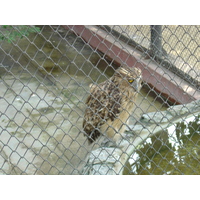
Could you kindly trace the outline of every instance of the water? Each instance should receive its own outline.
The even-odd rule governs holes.
[[[182,174],[189,175],[200,174],[200,164],[199,166],[200,158],[200,115],[185,119],[181,122],[174,125],[152,137],[147,139],[134,154],[130,157],[128,168],[125,173],[128,174],[146,175],[151,174],[158,175],[165,174],[174,175],[178,175]]]

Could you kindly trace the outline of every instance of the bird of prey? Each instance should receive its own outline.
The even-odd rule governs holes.
[[[87,137],[90,144],[94,142],[102,134],[116,142],[120,139],[125,129],[126,124],[128,119],[134,108],[135,103],[137,95],[141,88],[142,76],[141,70],[137,68],[124,66],[117,69],[112,77],[101,83],[97,85],[92,85],[90,89],[90,94],[86,101],[87,109],[86,107],[83,123],[83,129]]]

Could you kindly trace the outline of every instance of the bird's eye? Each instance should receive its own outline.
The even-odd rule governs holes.
[[[129,81],[128,79],[129,83],[131,83],[135,80],[134,79],[130,79]]]

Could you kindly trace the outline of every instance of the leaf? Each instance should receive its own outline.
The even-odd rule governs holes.
[[[0,34],[0,40],[7,40],[10,44],[13,40],[14,42],[18,36],[21,40],[23,37],[24,36],[28,36],[30,32],[31,33],[38,32],[40,31],[40,28],[39,27],[31,26],[21,25],[23,26],[18,26],[14,27],[10,25],[2,25],[2,28],[7,29],[7,32],[4,34]]]

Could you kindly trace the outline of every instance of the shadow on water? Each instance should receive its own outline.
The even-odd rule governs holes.
[[[159,175],[165,174],[174,175],[178,175],[183,174],[187,175],[200,174],[200,164],[199,166],[200,158],[200,115],[188,118],[179,123],[168,128],[165,132],[161,132],[156,135],[152,137],[147,139],[131,157],[124,174],[141,175],[146,175],[150,174]]]

